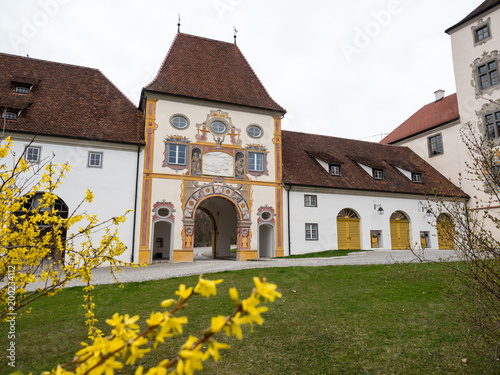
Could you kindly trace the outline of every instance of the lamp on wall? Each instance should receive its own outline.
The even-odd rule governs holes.
[[[381,205],[382,204],[374,204],[374,210],[376,210],[379,215],[383,215],[384,214],[384,210]]]
[[[431,217],[432,215],[432,211],[429,207],[426,211],[426,215],[427,217]]]

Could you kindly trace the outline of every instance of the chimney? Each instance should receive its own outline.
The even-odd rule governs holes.
[[[445,90],[440,89],[434,92],[435,96],[435,102],[437,102],[443,99],[444,97]]]

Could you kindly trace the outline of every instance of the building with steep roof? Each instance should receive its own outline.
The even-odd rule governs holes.
[[[429,213],[438,211],[433,197],[439,196],[441,201],[469,198],[464,193],[409,148],[298,132],[283,131],[283,178],[286,194],[288,226],[288,243],[290,254],[305,253],[333,249],[406,249],[411,247],[434,248],[448,248],[452,246]]]
[[[57,192],[62,209],[70,213],[77,209],[88,188],[95,193],[95,200],[88,208],[88,213],[95,214],[101,220],[124,214],[127,209],[134,209],[136,189],[137,165],[144,142],[142,133],[143,125],[142,114],[99,70],[77,66],[0,53],[0,110],[3,126],[3,137],[10,136],[14,142],[13,150],[17,156],[22,155],[30,163],[41,164],[47,161],[70,164],[73,169]],[[132,250],[135,230],[133,216],[122,225],[121,240]],[[131,261],[132,251],[123,255],[122,260]]]
[[[175,262],[193,260],[195,215],[198,210],[204,211],[211,219],[213,230],[213,257],[229,257],[231,253],[231,236],[236,232],[237,260],[245,260],[265,256],[283,256],[283,237],[281,135],[281,119],[285,112],[269,95],[236,44],[217,41],[178,32],[154,80],[143,89],[140,105],[145,115],[145,146],[142,182],[138,258],[142,263],[165,258]]]
[[[429,215],[437,206],[427,198],[439,194],[445,201],[456,197],[465,200],[469,197],[439,173],[422,157],[408,148],[281,130],[281,120],[286,112],[268,93],[237,45],[178,32],[154,80],[142,90],[139,108],[134,107],[98,70],[9,55],[0,55],[0,65],[8,74],[0,78],[0,102],[6,130],[14,136],[19,152],[33,163],[54,152],[56,161],[70,161],[74,166],[73,172],[61,191],[61,198],[71,210],[87,187],[94,191],[99,219],[109,217],[135,207],[135,215],[121,232],[129,248],[123,259],[144,263],[165,260],[173,262],[194,261],[195,216],[202,211],[209,217],[212,231],[212,258],[230,257],[234,247],[237,261],[335,249],[404,249],[416,246],[427,248],[452,248],[439,231],[439,222],[432,222]],[[456,95],[452,95],[426,106],[385,141],[405,140],[455,124],[458,120]]]
[[[499,45],[500,37],[500,0],[486,0],[463,19],[445,31],[451,39],[457,93],[423,107],[381,141],[382,143],[408,146],[452,181],[461,184],[463,190],[475,199],[470,200],[469,205],[475,209],[494,211],[498,209],[491,204],[489,187],[480,185],[475,175],[468,169],[467,165],[473,165],[469,152],[462,138],[461,128],[468,123],[477,136],[497,144],[500,139],[500,82],[498,72],[500,57]]]

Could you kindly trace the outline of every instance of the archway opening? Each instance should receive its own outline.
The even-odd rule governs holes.
[[[263,224],[259,226],[258,239],[258,254],[259,258],[270,258],[274,256],[274,230],[273,226],[269,224]]]
[[[202,201],[197,208],[195,214],[195,244],[196,242],[196,219],[200,211],[204,212],[211,220],[206,220],[200,219],[199,229],[205,233],[211,233],[211,238],[210,245],[212,258],[236,258],[237,229],[238,221],[237,209],[232,202],[227,199],[220,197],[211,197]],[[206,241],[207,234],[202,238]]]
[[[172,235],[171,237],[172,228],[172,224],[167,221],[157,221],[154,225],[153,250],[153,261],[165,260],[169,260],[172,247],[171,243]]]

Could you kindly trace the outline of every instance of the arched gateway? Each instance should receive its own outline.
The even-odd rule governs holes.
[[[254,256],[254,251],[250,250],[251,231],[250,210],[247,201],[235,187],[224,184],[210,183],[196,189],[187,199],[183,211],[183,228],[182,230],[183,242],[182,250],[176,250],[174,255],[188,260],[193,258],[194,242],[195,219],[196,209],[202,209],[209,212],[213,218],[215,231],[212,246],[214,247],[213,251],[216,258],[220,258],[229,257],[231,253],[231,235],[236,227],[237,239],[237,260],[245,260]]]

